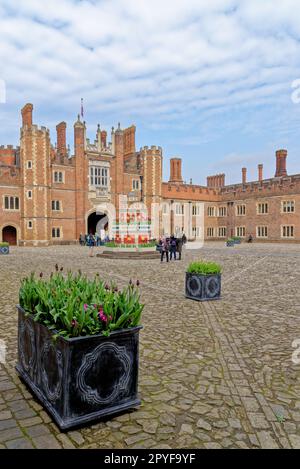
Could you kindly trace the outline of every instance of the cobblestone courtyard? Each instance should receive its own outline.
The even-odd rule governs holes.
[[[228,248],[220,244],[207,243],[201,251],[186,251],[182,261],[160,264],[159,260],[134,261],[88,258],[87,249],[78,247],[14,248],[9,256],[0,256],[0,338],[7,343],[6,363],[0,366],[0,448],[15,448],[300,448],[300,366],[292,363],[293,341],[300,338],[300,289],[300,245],[244,245]],[[140,409],[82,429],[62,434],[47,414],[21,383],[14,370],[17,346],[17,317],[16,308],[20,279],[32,271],[50,273],[57,262],[66,269],[80,269],[89,274],[99,272],[104,279],[117,281],[121,287],[132,278],[141,280],[142,299],[147,304],[144,311],[140,355],[140,395],[143,403]],[[190,261],[199,257],[223,264],[222,301],[200,303],[187,300],[183,296],[185,268]]]

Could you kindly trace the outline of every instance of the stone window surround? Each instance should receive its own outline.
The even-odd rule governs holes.
[[[218,227],[218,237],[221,238],[226,238],[227,234],[227,227],[225,226],[223,227]],[[220,234],[221,230],[223,230],[224,234]]]
[[[257,215],[268,215],[269,213],[269,203],[267,202],[258,202],[256,206],[256,211]],[[265,206],[264,209],[265,210],[267,206],[267,211],[261,212],[259,210],[259,206]]]
[[[132,179],[132,190],[135,191],[139,191],[140,189],[140,180],[135,178],[136,179]]]
[[[295,225],[282,225],[280,226],[281,234],[281,238],[286,239],[294,239],[295,237]],[[293,234],[292,236],[284,236],[283,234],[284,228],[292,228]]]
[[[51,238],[54,239],[62,239],[63,237],[63,231],[61,226],[57,226],[59,227],[52,227],[51,230]],[[53,230],[55,230],[55,234],[53,237]],[[56,230],[59,230],[59,236],[57,236],[58,231]]]
[[[235,228],[236,233],[236,237],[237,236],[241,238],[245,238],[246,236],[246,227],[244,226],[239,226]],[[242,230],[242,234],[240,234],[241,232]]]
[[[51,203],[51,210],[57,212],[63,212],[62,206],[62,202],[59,200],[52,200]],[[59,208],[58,209],[56,208],[53,208],[53,202],[55,203],[55,207],[56,207],[57,202],[59,204]]]
[[[207,216],[210,217],[215,217],[216,215],[216,207],[214,206],[208,206],[207,209]]]
[[[225,218],[227,215],[227,207],[225,206],[220,206],[218,209],[218,216],[222,218]],[[221,211],[223,211],[223,214],[221,214]]]
[[[281,200],[281,213],[285,215],[288,214],[294,214],[296,211],[296,204],[295,200],[291,199]],[[289,204],[293,204],[293,211],[284,211],[284,205],[285,203]]]
[[[54,170],[53,173],[53,183],[56,184],[64,184],[65,182],[65,173],[64,171],[60,171]],[[59,173],[60,174],[62,174],[62,180],[59,180]],[[55,177],[56,173],[58,175],[57,177],[58,179],[56,180],[55,181]]]
[[[240,217],[242,216],[246,216],[246,212],[247,208],[246,209],[246,204],[240,204],[236,205],[236,216]],[[242,212],[244,213],[239,213],[239,208],[242,208],[243,206]]]
[[[256,229],[256,237],[259,238],[268,238],[268,226],[257,226]],[[259,229],[262,230],[263,230],[264,234],[259,234]],[[266,229],[266,233],[265,235],[265,231]]]
[[[111,184],[110,169],[110,163],[106,161],[100,161],[90,160],[89,163],[88,169],[88,173],[89,189],[95,190],[98,188],[108,189],[107,190],[109,193]],[[107,186],[98,186],[90,184],[91,172],[91,167],[96,167],[103,168],[107,169]]]
[[[16,212],[20,211],[20,200],[18,196],[11,195],[5,194],[7,195],[3,195],[3,210],[6,211],[11,211]],[[11,208],[5,208],[5,198],[8,198],[8,200],[10,206],[10,200],[13,196],[14,201],[13,205],[15,207],[16,203],[16,199],[18,199],[18,208]]]

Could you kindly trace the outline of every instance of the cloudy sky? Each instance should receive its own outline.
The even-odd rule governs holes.
[[[186,180],[204,184],[207,175],[225,171],[227,183],[240,182],[241,166],[247,166],[250,179],[257,179],[257,163],[264,163],[264,177],[274,176],[275,167],[275,149],[285,148],[289,150],[288,173],[300,173],[300,104],[292,101],[292,83],[300,77],[300,12],[298,0],[83,0],[0,0],[0,144],[18,143],[20,122],[19,110],[27,101],[34,104],[34,122],[50,128],[53,142],[55,142],[55,125],[62,120],[67,120],[71,148],[73,144],[72,126],[80,109],[80,98],[84,98],[85,119],[88,126],[88,136],[93,140],[98,121],[108,131],[120,121],[123,128],[135,122],[137,129],[137,146],[150,145],[162,145],[164,152],[164,173],[166,180],[169,175],[168,158],[180,155],[183,159],[183,175]],[[6,102],[4,102],[4,86],[6,91]]]

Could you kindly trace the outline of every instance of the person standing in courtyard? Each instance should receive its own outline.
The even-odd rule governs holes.
[[[176,243],[176,251],[178,252],[179,256],[179,260],[181,260],[182,250],[183,242],[182,238],[177,238]]]
[[[93,257],[94,248],[95,242],[94,236],[90,233],[87,238],[87,245],[89,248],[89,257]]]
[[[166,261],[169,262],[169,243],[165,237],[163,239],[162,237],[161,248],[161,262],[163,262],[164,255],[166,254]]]
[[[176,260],[176,239],[173,234],[171,237],[170,244],[170,262],[174,256],[174,260]]]
[[[85,244],[85,238],[83,234],[81,233],[79,238],[79,242],[81,246],[84,246]]]

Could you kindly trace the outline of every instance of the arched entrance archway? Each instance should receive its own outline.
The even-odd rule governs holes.
[[[106,214],[93,212],[89,216],[87,220],[87,233],[90,234],[90,233],[94,235],[97,232],[100,236],[104,234],[103,231],[107,232],[108,230],[108,217]]]
[[[2,238],[3,242],[7,242],[11,245],[17,245],[17,231],[15,227],[11,226],[7,226],[3,228],[2,233]]]

